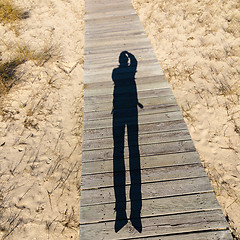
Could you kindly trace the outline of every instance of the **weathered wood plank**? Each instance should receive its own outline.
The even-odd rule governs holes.
[[[138,41],[138,43],[144,42],[142,43],[149,42],[149,40],[145,38],[147,37],[143,35],[138,35],[140,36],[133,36],[130,38],[124,37],[126,38],[119,39],[107,38],[103,41],[99,41],[98,39],[90,39],[88,42],[88,48],[95,47],[104,47],[102,46],[108,47],[110,44],[110,46],[114,46],[114,45],[118,44],[122,46],[135,43],[136,45],[136,41]],[[154,59],[155,61],[157,60],[155,59]]]
[[[109,82],[107,83],[112,83],[112,70],[119,65],[118,64],[117,62],[112,69],[112,67],[108,69],[106,68],[95,69],[93,64],[91,71],[89,68],[87,73],[84,74],[86,81],[83,82],[86,83],[94,83],[99,84]],[[158,77],[164,79],[162,70],[159,68],[159,64],[156,62],[155,64],[147,65],[139,65],[135,78],[137,85],[139,85],[139,81],[144,78],[150,82],[155,80]],[[118,56],[115,56],[115,62],[118,58]]]
[[[140,112],[144,112],[146,106],[158,105],[162,104],[176,104],[176,101],[174,96],[172,95],[165,95],[167,96],[163,96],[148,98],[141,98],[143,99],[138,98],[139,102],[144,106],[143,110]],[[108,110],[108,111],[112,109],[112,101],[102,103],[101,101],[97,103],[96,102],[88,101],[89,102],[85,102],[84,109],[85,107],[85,112],[98,111],[104,111]],[[121,96],[120,98],[119,96],[119,101],[121,101]],[[122,98],[123,99],[124,99],[124,95]]]
[[[147,90],[156,89],[165,88],[169,87],[168,82],[164,81],[158,81],[160,82],[147,83],[143,83],[140,85],[138,85],[138,90],[142,91]],[[112,87],[98,88],[86,89],[88,90],[84,92],[84,96],[104,95],[108,94],[112,94],[113,92],[113,85]],[[88,86],[85,87],[88,88]]]
[[[145,104],[144,109],[139,109],[138,114],[140,116],[150,114],[154,114],[167,112],[180,111],[178,105],[175,103],[170,103],[168,104],[162,104],[150,105],[146,105]],[[112,115],[110,111],[108,110],[104,111],[96,111],[84,112],[84,121],[94,120],[101,119],[106,119],[111,118],[112,120]]]
[[[164,82],[164,78],[161,69],[156,70],[153,66],[150,68],[145,68],[145,73],[139,73],[137,72],[135,80],[136,82],[138,91],[142,89],[141,88],[142,83],[146,83],[148,82],[149,84],[156,83],[161,83],[161,78]],[[97,72],[92,71],[87,75],[85,77],[86,81],[83,82],[86,84],[95,84],[95,87],[98,87],[98,85],[105,84],[109,84],[109,87],[113,86],[112,75],[112,68],[111,70],[101,69],[101,74],[100,71],[95,71]],[[167,84],[165,88],[169,88],[169,84],[168,86]],[[143,90],[152,90],[147,88]],[[84,95],[88,96],[86,91]]]
[[[162,155],[157,155],[141,157],[141,169],[155,168],[158,167],[158,168],[163,167],[168,167],[172,166],[172,167],[191,164],[201,163],[198,155],[197,152],[185,152],[183,153],[172,154]],[[82,162],[82,176],[90,174],[95,174],[112,172],[113,168],[113,160],[108,160],[104,161]],[[129,170],[129,162],[127,159],[125,162],[125,166],[127,171]]]
[[[138,91],[138,97],[139,99],[152,98],[157,98],[159,97],[172,95],[172,92],[170,88],[167,88],[163,89],[159,89],[144,91]],[[112,102],[113,98],[113,96],[111,95],[102,95],[101,97],[95,96],[85,97],[84,102],[87,106],[91,101],[91,104],[102,104],[106,102]]]
[[[200,230],[194,233],[191,232],[178,234],[174,234],[167,236],[159,235],[155,237],[150,236],[146,236],[148,240],[191,240],[232,240],[232,236],[228,230],[222,230],[218,228],[217,229],[216,231],[212,230],[204,232],[204,230]],[[130,239],[146,239],[146,238],[139,237],[137,238],[127,238]],[[222,228],[225,229],[227,228]]]
[[[142,183],[141,188],[142,200],[152,198],[168,197],[184,195],[188,194],[208,192],[213,192],[212,188],[207,177],[202,177],[190,179],[183,179],[179,180],[162,182]],[[115,202],[114,190],[113,187],[105,188],[86,190],[82,190],[81,197],[81,201],[83,201],[83,205],[81,206],[87,205],[102,204],[116,203]],[[126,187],[126,193],[130,193],[130,187],[128,184]],[[127,200],[130,200],[128,194],[127,195]],[[198,188],[195,188],[197,184]]]
[[[144,124],[139,124],[139,133],[143,134],[144,133],[148,133],[159,132],[175,130],[180,129],[186,129],[186,124],[183,119],[179,119],[179,120],[172,121],[160,122]],[[109,128],[94,129],[84,130],[84,142],[85,140],[101,138],[102,139],[112,137],[112,127],[107,127]]]
[[[183,118],[181,112],[177,111],[175,112],[170,112],[144,115],[139,116],[138,123],[139,125],[142,124],[152,123],[161,122],[171,121],[184,119]],[[85,122],[84,124],[84,128],[85,130],[90,129],[98,129],[103,128],[112,127],[112,119],[104,119],[95,121],[94,120]],[[129,124],[131,124],[131,118],[128,119]],[[108,110],[111,111],[111,109]]]
[[[185,129],[172,131],[166,132],[167,131],[163,132],[144,134],[140,134],[139,136],[139,140],[138,144],[140,145],[150,143],[154,144],[155,143],[167,142],[183,140],[188,140],[192,139],[187,128]],[[113,148],[113,138],[111,137],[112,138],[107,138],[102,141],[102,139],[98,139],[86,140],[83,143],[82,147],[83,151],[86,150],[96,149],[107,148]],[[128,140],[126,135],[125,140],[125,146],[128,146]]]
[[[116,57],[111,61],[108,59],[102,59],[100,62],[99,59],[94,59],[87,60],[85,69],[88,73],[84,75],[86,76],[91,75],[94,73],[99,76],[101,71],[101,74],[108,73],[119,65],[118,60],[118,56],[114,56]],[[143,71],[147,71],[149,74],[157,71],[153,71],[154,69],[155,68],[159,66],[159,63],[157,62],[153,59],[151,59],[151,55],[149,58],[140,59],[138,65],[138,69],[142,70],[141,71],[137,71],[136,76],[137,77],[141,77],[143,76],[148,77],[146,76],[151,77],[151,75],[148,75],[141,72]],[[124,49],[128,49],[127,45],[122,48]],[[163,75],[162,73],[159,75]]]
[[[85,42],[92,39],[92,40],[95,39],[95,40],[98,39],[104,41],[104,39],[111,39],[109,38],[115,39],[116,37],[116,33],[108,33],[104,35],[104,34],[99,35],[99,33],[97,36],[91,35],[86,35],[85,38]],[[133,30],[128,32],[125,32],[121,33],[121,37],[124,38],[128,36],[136,36],[147,35],[144,32],[138,29],[137,30]],[[118,32],[117,35],[119,35]],[[97,18],[96,20],[98,20]]]
[[[85,240],[92,239],[96,236],[103,240],[149,239],[150,240],[154,239],[163,240],[228,240],[232,240],[231,234],[226,230],[227,228],[226,224],[222,220],[222,214],[220,210],[215,210],[211,211],[201,211],[193,213],[188,213],[176,215],[162,216],[158,216],[150,218],[142,218],[143,230],[141,234],[134,230],[129,222],[122,230],[116,233],[111,230],[114,229],[114,221],[100,223],[81,225],[80,230],[82,233],[81,240]]]
[[[205,177],[207,176],[205,172],[202,167],[201,162],[196,164],[192,164],[177,166],[160,167],[152,168],[142,169],[141,173],[142,183],[155,182],[161,182],[187,178]],[[112,172],[95,174],[83,175],[82,178],[81,189],[84,190],[94,188],[113,187],[113,173]],[[127,171],[126,178],[126,184],[129,185],[130,183],[130,178],[129,171]]]
[[[192,141],[190,140],[182,140],[180,141],[163,143],[149,144],[144,144],[139,146],[139,148],[141,156],[145,156],[157,154],[162,154],[184,152],[193,151],[196,149],[195,148]],[[82,157],[82,161],[85,162],[90,161],[103,160],[112,159],[113,157],[113,149],[111,148],[107,148],[105,149],[96,149],[88,151],[83,151]],[[124,147],[125,156],[127,157],[129,156],[128,151],[128,147]]]
[[[170,197],[162,198],[150,199],[146,199],[142,201],[142,210],[141,217],[152,217],[160,214],[164,215],[176,213],[180,213],[188,211],[192,211],[212,209],[220,209],[215,197],[215,194],[211,192],[212,193],[206,193],[187,195]],[[98,222],[105,221],[114,221],[115,219],[114,207],[115,203],[111,203],[107,204],[97,205],[81,206],[81,218],[80,223]],[[127,203],[127,208],[126,212],[129,217],[129,207]],[[200,219],[197,220],[200,221]]]
[[[132,15],[136,15],[136,12],[134,10],[130,9],[130,10],[121,11],[117,11],[109,12],[103,15],[103,13],[86,13],[85,18],[86,19],[100,19],[112,17],[119,16]]]

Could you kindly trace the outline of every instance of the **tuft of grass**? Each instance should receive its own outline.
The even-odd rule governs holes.
[[[28,46],[20,46],[18,43],[17,45],[17,53],[19,57],[24,59],[26,61],[33,61],[36,67],[37,66],[41,67],[42,66],[48,61],[52,58],[53,54],[53,48],[50,44],[50,46],[46,45],[44,47],[40,52],[31,50]]]
[[[35,66],[41,67],[48,61],[52,58],[54,54],[53,52],[54,50],[52,45],[45,45],[43,49],[40,51],[35,51],[31,50],[28,46],[16,44],[16,46],[15,57],[11,60],[4,62],[0,59],[0,95],[6,94],[10,90],[14,83],[16,83],[17,79],[16,72],[17,67],[25,62],[29,61],[33,62]]]
[[[25,61],[21,58],[16,58],[12,60],[4,63],[2,62],[0,62],[0,94],[2,94],[6,93],[10,90],[16,79],[16,68]]]
[[[4,24],[8,23],[12,23],[16,21],[20,20],[24,18],[24,14],[21,10],[16,7],[8,0],[0,0],[0,22]]]

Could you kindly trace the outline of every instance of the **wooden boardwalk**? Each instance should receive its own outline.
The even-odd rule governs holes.
[[[81,188],[80,240],[120,239],[204,240],[208,239],[215,240],[219,239],[228,240],[232,238],[207,176],[202,166],[176,101],[159,65],[153,50],[130,0],[86,0],[85,30],[84,97],[84,125]],[[128,124],[136,124],[137,118],[138,132],[133,136],[138,136],[138,141],[133,148],[140,151],[141,176],[135,177],[141,180],[141,186],[137,191],[141,188],[141,199],[132,200],[132,204],[142,205],[141,214],[141,230],[134,227],[130,220],[131,202],[129,195],[131,185],[130,176],[129,155],[126,130],[124,153],[126,170],[126,210],[128,221],[119,231],[115,232],[115,223],[116,214],[114,210],[116,200],[114,192],[120,186],[114,187],[114,180],[113,165],[114,160],[113,153],[116,146],[113,142],[113,115],[112,113],[114,86],[112,76],[113,69],[119,66],[119,56],[122,51],[127,51],[136,58],[137,64],[137,71],[135,77],[137,89],[138,101],[145,107],[142,109],[138,108],[138,117]],[[120,86],[123,101],[128,97],[126,87]],[[124,54],[129,58],[130,54]],[[135,186],[140,184],[136,181]]]

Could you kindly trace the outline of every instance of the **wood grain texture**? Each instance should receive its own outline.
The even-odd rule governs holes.
[[[85,4],[86,8],[85,20],[84,83],[84,118],[83,129],[81,191],[80,226],[80,240],[99,239],[109,240],[120,239],[196,240],[228,240],[232,238],[208,178],[201,163],[182,115],[145,32],[129,0],[117,0],[113,1],[101,0],[87,0]],[[113,94],[114,86],[112,78],[113,69],[119,67],[119,54],[123,51],[131,52],[135,56],[138,63],[135,78],[138,100],[145,108],[138,110],[138,142],[131,143],[130,146],[139,146],[140,156],[142,209],[141,214],[142,230],[141,234],[134,228],[130,221],[131,204],[135,204],[139,200],[135,195],[130,199],[131,178],[130,173],[138,168],[138,164],[130,169],[128,138],[126,128],[125,133],[124,162],[125,166],[126,182],[116,182],[114,187],[113,156],[113,131],[112,120]],[[128,222],[119,232],[115,233],[114,228],[116,214],[114,210],[115,206],[115,197],[114,190],[118,189],[125,184],[126,194],[126,209]],[[125,97],[129,92],[129,86],[121,86],[117,88],[121,93],[118,101],[124,101]],[[134,124],[135,118],[124,119],[129,125]],[[116,170],[115,171],[121,178],[123,170]],[[131,108],[124,107],[125,111],[132,112]]]

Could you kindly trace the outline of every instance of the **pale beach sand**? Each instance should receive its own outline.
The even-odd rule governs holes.
[[[20,21],[16,27],[0,24],[0,58],[3,63],[14,58],[17,52],[25,46],[36,54],[45,53],[46,63],[30,58],[16,69],[17,82],[8,93],[0,97],[0,238],[8,240],[20,239],[39,240],[56,240],[79,239],[80,189],[83,95],[83,80],[84,12],[84,1],[70,0],[14,0],[15,5],[26,13],[26,18]],[[214,188],[218,200],[234,235],[240,237],[240,129],[240,84],[239,80],[240,66],[239,28],[240,20],[240,4],[238,0],[209,1],[185,0],[162,1],[132,0],[133,4],[148,35],[163,70],[170,84],[187,124],[197,150]]]

